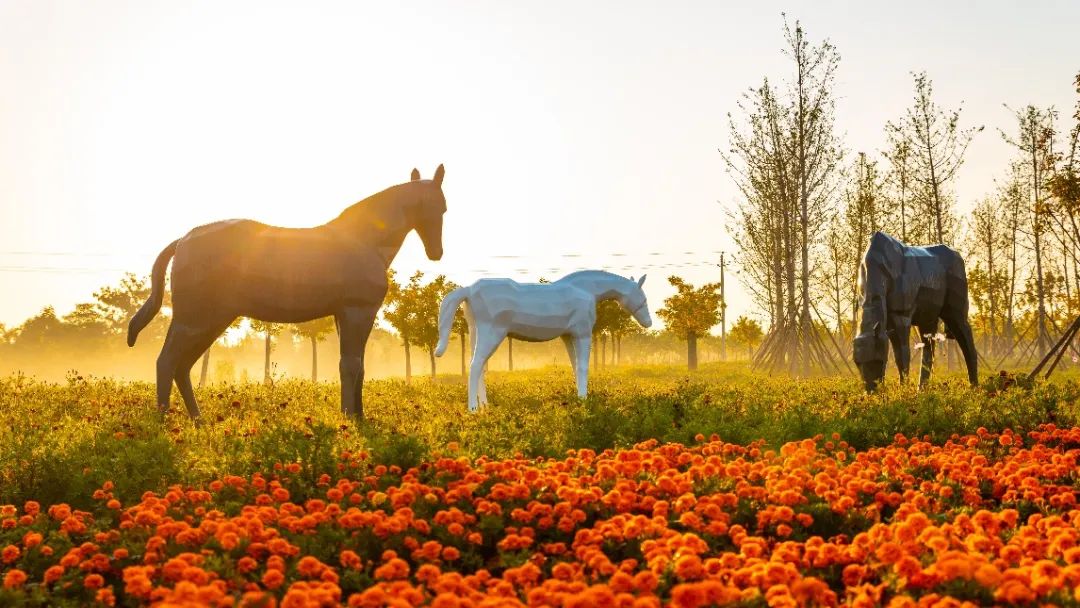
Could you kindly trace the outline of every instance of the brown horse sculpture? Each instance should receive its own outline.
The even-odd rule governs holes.
[[[440,164],[432,180],[423,180],[414,168],[411,181],[389,188],[347,208],[336,219],[315,228],[280,228],[248,220],[226,220],[198,227],[166,246],[153,264],[151,296],[129,322],[128,345],[133,346],[140,331],[150,322],[163,303],[165,273],[171,259],[172,318],[157,364],[157,402],[161,412],[167,412],[174,380],[191,417],[197,421],[200,413],[189,375],[194,363],[238,316],[272,322],[297,323],[333,315],[340,340],[341,407],[344,414],[363,418],[362,397],[365,346],[388,288],[387,271],[409,231],[416,230],[431,261],[442,257],[442,223],[447,204],[441,188],[445,170]]]

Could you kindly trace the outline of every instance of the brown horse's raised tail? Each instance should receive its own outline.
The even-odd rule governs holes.
[[[129,347],[134,346],[139,332],[147,326],[160,309],[163,303],[165,274],[169,263],[175,252],[178,241],[172,241],[158,256],[153,266],[151,277],[151,293],[148,299],[135,314],[129,323],[127,342]]]

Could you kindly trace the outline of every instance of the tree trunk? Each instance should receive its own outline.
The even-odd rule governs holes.
[[[411,365],[411,355],[410,344],[407,340],[404,342],[405,354],[405,365],[406,383],[411,383],[412,368]]]
[[[1032,161],[1033,225],[1034,249],[1036,265],[1037,309],[1037,333],[1038,355],[1040,359],[1045,356],[1049,345],[1049,339],[1045,298],[1042,243],[1042,229],[1040,205],[1040,181],[1039,160],[1037,155],[1038,143],[1035,139],[1034,124],[1032,130]]]
[[[434,348],[429,348],[428,351],[430,363],[431,375],[432,380],[435,380],[436,376],[436,361],[435,357]]]
[[[601,337],[601,354],[600,358],[601,364],[601,368],[607,365],[607,347],[608,337],[606,333],[602,333],[600,339]]]
[[[460,332],[461,350],[461,375],[463,378],[466,377],[466,332]]]
[[[688,370],[696,370],[698,365],[697,338],[696,334],[690,333],[687,340],[688,352]]]
[[[311,378],[312,382],[317,382],[318,380],[317,346],[317,340],[315,336],[310,337],[312,348],[312,367]]]
[[[268,329],[265,334],[264,365],[264,384],[270,385],[271,380],[270,370],[271,348],[271,335]]]
[[[202,357],[200,377],[198,386],[201,388],[205,386],[207,380],[210,355],[210,349],[212,346],[207,348]]]
[[[508,370],[513,372],[513,338],[508,338]]]

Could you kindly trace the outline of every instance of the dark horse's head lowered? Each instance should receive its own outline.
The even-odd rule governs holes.
[[[889,269],[898,256],[902,260],[903,252],[901,243],[882,233],[875,231],[860,267],[859,282],[862,298],[862,309],[860,330],[853,343],[853,359],[859,370],[867,391],[874,391],[884,378],[888,353],[888,315],[887,296],[892,278]]]

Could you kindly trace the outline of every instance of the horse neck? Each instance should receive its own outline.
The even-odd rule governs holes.
[[[349,207],[327,225],[347,238],[378,249],[388,268],[400,249],[406,236],[415,227],[407,223],[407,214],[405,210],[411,200],[400,186],[395,186],[371,196]]]
[[[603,271],[585,271],[566,276],[562,279],[591,294],[599,301],[619,298],[627,293],[626,279]]]
[[[860,333],[872,331],[874,322],[880,322],[883,328],[887,326],[887,300],[886,287],[884,282],[885,274],[883,269],[879,268],[876,262],[864,263],[863,290],[863,296],[862,300],[863,312],[861,316]],[[868,316],[865,310],[871,310],[877,314]]]

